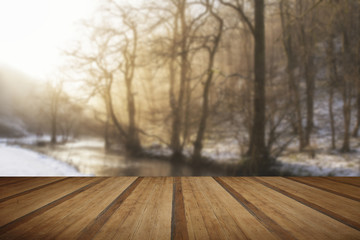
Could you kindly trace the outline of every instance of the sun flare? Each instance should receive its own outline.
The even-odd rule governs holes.
[[[44,80],[62,63],[61,49],[71,40],[78,37],[77,27],[77,23],[83,18],[89,17],[94,12],[99,1],[93,0],[54,0],[50,1],[46,0],[36,0],[32,1],[22,0],[14,0],[10,1],[0,1],[0,27],[1,31],[0,44],[0,64],[4,64],[18,69],[32,77]]]

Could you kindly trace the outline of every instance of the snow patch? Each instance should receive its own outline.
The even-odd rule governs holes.
[[[25,149],[15,146],[8,146],[4,143],[0,143],[0,176],[85,176],[80,173],[73,167],[65,163],[58,161],[54,159],[40,154],[30,150]]]
[[[288,172],[296,176],[360,176],[360,159],[356,156],[352,156],[352,154],[346,155],[337,155],[321,154],[317,154],[315,158],[311,158],[303,153],[300,153],[291,155],[278,158],[278,164],[274,168],[284,173]]]

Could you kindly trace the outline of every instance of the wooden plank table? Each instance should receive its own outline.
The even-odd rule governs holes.
[[[360,239],[360,178],[310,177],[194,177],[136,177],[92,178],[0,178],[0,239]]]

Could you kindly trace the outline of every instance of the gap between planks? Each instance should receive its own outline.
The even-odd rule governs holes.
[[[256,218],[257,218],[259,222],[271,232],[275,233],[280,239],[296,239],[291,233],[282,228],[279,224],[274,221],[268,216],[260,210],[254,205],[246,199],[238,192],[229,185],[223,181],[220,177],[214,177],[215,181],[216,181],[233,197],[251,214]]]
[[[360,225],[359,223],[346,218],[330,210],[324,208],[307,200],[289,192],[273,185],[258,178],[254,178],[254,180],[267,187],[284,195],[285,196],[290,198],[300,203],[317,211],[334,219],[348,226],[360,231]]]
[[[0,235],[1,235],[20,225],[25,223],[29,221],[35,217],[62,203],[72,198],[78,194],[105,180],[105,178],[95,181],[90,183],[66,195],[41,207],[31,212],[12,221],[0,227]]]
[[[138,177],[135,181],[128,186],[118,197],[113,200],[113,202],[108,205],[90,224],[83,229],[78,239],[92,239],[105,224],[113,214],[134,190],[139,184],[143,179],[143,177]]]
[[[288,177],[285,179],[288,179],[302,184],[310,186],[314,188],[320,189],[324,191],[331,192],[329,193],[335,194],[339,196],[341,196],[352,200],[360,202],[360,198],[353,196],[350,195],[345,193],[339,192],[335,190],[330,189],[327,187],[320,186],[317,184],[312,183],[302,179],[302,177]]]
[[[171,239],[189,239],[185,211],[185,206],[182,185],[182,181],[181,177],[173,177],[173,192],[172,203],[171,226]],[[220,178],[216,177],[212,178],[228,193],[263,225],[272,232],[282,239],[294,239],[291,233],[282,228],[282,227],[245,198],[238,192]],[[139,184],[144,178],[140,177],[133,182],[89,224],[82,230],[79,239],[88,239],[94,237],[100,229],[104,226],[107,221]],[[100,179],[78,189],[23,216],[1,227],[0,228],[0,235],[12,229],[21,224],[23,224],[35,217],[97,184],[106,179]],[[332,218],[357,230],[360,230],[360,224],[355,222],[320,206],[312,203],[300,197],[279,188],[269,183],[256,178],[251,178],[259,183],[296,201]],[[2,199],[0,199],[0,202],[9,199],[29,193],[61,181],[66,179],[61,179],[54,182],[48,183]],[[298,181],[299,182],[314,187],[314,186]],[[318,188],[323,190],[320,186]]]
[[[64,178],[62,179],[56,180],[52,182],[45,184],[41,185],[37,187],[26,190],[13,195],[0,199],[0,203],[4,202],[11,199],[22,196],[27,194],[41,189],[49,186],[53,185],[62,181],[64,181],[68,178]]]

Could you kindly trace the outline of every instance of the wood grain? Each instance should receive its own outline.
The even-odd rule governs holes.
[[[70,199],[78,194],[99,183],[102,179],[91,179],[93,180],[85,185],[81,186],[77,189],[65,195],[63,195],[59,198],[53,201],[51,197],[49,202],[45,201],[33,202],[32,206],[27,206],[28,202],[24,201],[25,205],[17,205],[20,207],[26,206],[23,208],[21,208],[21,211],[17,212],[16,205],[9,205],[10,212],[14,215],[11,215],[5,220],[10,221],[4,225],[0,227],[0,236],[19,226],[28,222],[32,219],[40,215],[54,207]],[[13,219],[17,214],[21,216],[11,221],[8,219]],[[40,206],[39,208],[35,208],[34,210],[27,213],[26,212],[33,209],[35,206]],[[6,203],[14,200],[12,199],[4,203]],[[1,210],[0,213],[7,212]],[[55,193],[55,198],[58,197]],[[47,203],[44,205],[42,204]]]
[[[257,238],[276,239],[278,238],[267,229],[225,190],[211,177],[190,177],[186,178],[182,178],[184,199],[189,235],[189,239],[242,239]]]
[[[275,222],[291,233],[295,238],[302,239],[355,239],[360,237],[360,232],[313,209],[304,205],[293,199],[287,197],[280,193],[273,190],[250,178],[220,178],[238,192],[242,194],[245,199],[250,202],[266,215],[270,217]]]
[[[18,238],[37,239],[37,238],[46,239],[71,239],[78,238],[82,230],[86,228],[100,213],[110,205],[112,201],[128,187],[137,177],[132,178],[110,178],[106,179],[78,194],[72,198],[33,218],[28,222],[17,227],[8,232],[4,237],[11,236]],[[108,192],[105,195],[103,191]]]
[[[19,197],[14,199],[10,199],[7,201],[0,203],[0,227],[12,221],[36,210],[72,192],[97,180],[93,178],[69,178],[65,180],[67,181],[59,182],[50,186],[49,186]]]
[[[359,178],[334,178],[314,177],[308,178],[254,177],[145,177],[115,177],[111,178],[0,178],[0,239],[210,239],[360,239],[360,224]]]
[[[0,186],[9,185],[23,181],[29,180],[29,178],[27,177],[0,177],[1,181],[0,182]]]
[[[171,233],[171,239],[181,239],[185,240],[189,239],[188,235],[186,219],[184,201],[183,197],[182,182],[180,177],[174,177],[173,190],[172,212]]]
[[[19,182],[15,182],[11,184],[1,186],[0,189],[0,202],[3,202],[9,200],[9,199],[18,197],[40,189],[58,182],[61,181],[65,180],[65,178],[36,178],[26,181],[24,180]]]
[[[114,213],[111,217],[95,236],[94,239],[171,239],[171,229],[172,195],[173,183],[172,178],[145,178],[132,193]],[[161,216],[157,216],[156,212],[161,214]]]
[[[215,180],[225,189],[242,205],[255,217],[271,232],[272,232],[277,235],[280,239],[295,239],[293,235],[288,231],[282,227],[276,222],[273,220],[261,210],[245,198],[242,194],[237,191],[225,181],[222,179],[216,176]]]
[[[292,181],[288,179],[275,177],[258,177],[254,179],[270,188],[283,194],[288,197],[319,211],[345,224],[358,230],[360,230],[360,216],[359,212],[360,208],[360,202],[352,200],[318,189],[298,183]],[[340,202],[342,207],[338,207]]]
[[[360,201],[360,189],[357,187],[342,183],[334,184],[334,182],[330,180],[328,180],[322,177],[314,177],[310,178],[300,177],[290,177],[289,179],[317,188],[321,189],[322,190],[330,192],[334,194],[348,198],[356,201]]]
[[[338,182],[344,183],[355,186],[360,187],[360,178],[358,177],[326,177],[326,179],[339,183]]]
[[[137,180],[133,182],[130,186],[115,199],[101,212],[100,212],[96,218],[95,218],[82,230],[78,239],[92,239],[98,232],[109,219],[111,217],[115,210],[117,210],[120,206],[125,200],[134,190],[139,184],[142,180],[144,178],[138,178]]]

